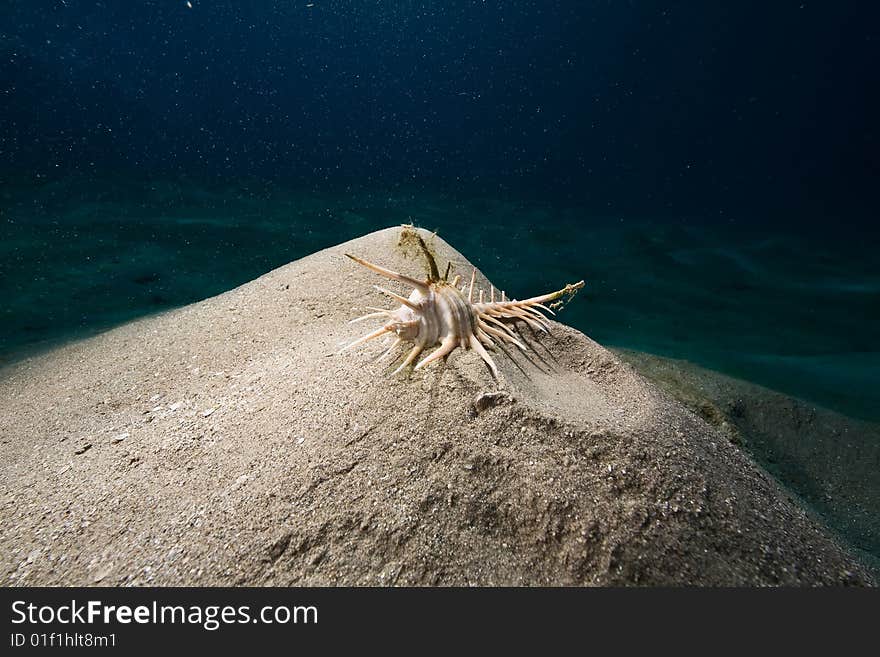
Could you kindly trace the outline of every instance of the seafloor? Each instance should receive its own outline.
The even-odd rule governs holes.
[[[392,377],[389,365],[373,362],[387,347],[378,340],[341,354],[336,346],[363,334],[364,325],[347,323],[358,310],[381,302],[374,275],[342,256],[354,252],[398,271],[421,266],[410,230],[390,227],[297,260],[222,295],[121,326],[10,366],[0,377],[0,461],[5,490],[0,497],[0,571],[8,585],[584,585],[823,586],[876,585],[876,576],[744,452],[771,422],[774,434],[794,422],[798,442],[768,441],[794,464],[811,453],[793,448],[811,443],[833,463],[842,445],[824,443],[817,430],[838,419],[793,412],[772,398],[733,406],[733,432],[699,408],[696,413],[669,397],[606,349],[575,329],[557,323],[546,337],[519,327],[525,350],[496,355],[500,379],[494,381],[478,353],[460,350],[423,371]],[[661,363],[654,369],[676,386],[667,388],[689,406],[688,389],[698,393],[706,377]],[[839,486],[850,482],[825,467],[826,490],[847,506],[846,521],[866,497]],[[729,406],[726,395],[761,397],[723,383],[707,390],[722,415]],[[439,260],[468,263],[466,256],[422,230]],[[477,287],[486,291],[490,283],[478,272]],[[864,479],[877,481],[868,467]]]
[[[102,179],[4,181],[0,189],[0,288],[5,302],[0,330],[0,365],[68,339],[87,335],[142,315],[201,300],[251,280],[272,269],[319,250],[388,226],[410,222],[436,231],[515,297],[542,293],[583,278],[588,286],[559,318],[604,345],[677,358],[776,390],[848,417],[867,420],[872,441],[880,414],[880,354],[876,342],[880,316],[880,273],[875,266],[876,238],[854,237],[829,226],[743,220],[639,219],[596,213],[572,202],[521,197],[514,191],[440,193],[422,188],[337,186],[333,191],[281,186],[257,181],[217,185],[186,181]],[[818,492],[799,482],[800,472],[809,471],[810,454],[827,461],[831,452],[843,482],[865,471],[865,458],[876,460],[880,447],[857,440],[864,450],[800,450],[797,459],[774,473],[807,501],[858,548],[877,557],[876,526],[880,511],[862,504],[877,497],[876,482],[864,482],[857,510],[837,514]],[[767,467],[766,446],[749,444],[750,451]]]

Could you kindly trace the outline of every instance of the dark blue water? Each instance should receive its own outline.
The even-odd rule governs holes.
[[[388,225],[410,221],[436,230],[512,293],[523,297],[584,277],[590,286],[564,319],[604,343],[689,359],[857,417],[880,420],[880,273],[877,262],[880,12],[871,3],[747,2],[311,2],[102,2],[5,0],[0,11],[0,292],[4,300],[0,352],[6,361],[33,347],[75,337],[148,313],[205,298],[313,251]]]
[[[598,213],[650,218],[697,217],[708,224],[729,219],[861,224],[875,221],[878,139],[876,118],[880,113],[878,8],[867,2],[765,2],[455,1],[191,1],[164,0],[125,2],[4,0],[0,20],[0,66],[3,175],[30,178],[114,172],[146,177],[260,178],[321,188],[342,182],[426,185],[451,189],[480,185],[487,191],[525,189],[552,202],[572,198]]]

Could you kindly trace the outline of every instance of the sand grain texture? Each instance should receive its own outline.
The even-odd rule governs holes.
[[[689,362],[634,351],[616,350],[618,354],[661,389],[727,435],[729,439],[739,444],[788,489],[793,491],[821,516],[822,521],[843,535],[877,575],[880,570],[880,521],[876,509],[880,508],[880,424],[847,417],[809,402],[796,399],[752,383],[707,370]]]
[[[3,582],[7,585],[288,585],[871,584],[869,573],[720,432],[648,383],[610,352],[573,329],[557,324],[552,336],[535,343],[535,355],[496,356],[502,379],[495,383],[477,353],[455,350],[449,361],[394,379],[373,359],[384,350],[378,341],[338,356],[338,345],[368,331],[370,323],[346,324],[368,305],[388,305],[371,286],[380,280],[342,256],[347,251],[409,274],[421,273],[425,265],[411,244],[399,245],[400,228],[390,228],[301,259],[213,299],[131,323],[10,366],[0,373],[0,444]],[[451,257],[464,275],[471,271],[465,258],[437,237],[432,242],[442,263]],[[509,290],[521,298],[549,290]]]

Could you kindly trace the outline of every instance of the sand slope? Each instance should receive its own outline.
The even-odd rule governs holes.
[[[503,379],[496,384],[476,353],[456,351],[447,362],[409,376],[387,377],[387,369],[371,361],[384,349],[379,342],[336,356],[337,345],[369,330],[368,323],[347,325],[367,305],[388,305],[371,287],[378,278],[342,256],[346,251],[415,275],[424,267],[411,245],[398,245],[401,228],[390,228],[304,258],[216,298],[126,325],[11,366],[0,373],[0,482],[3,503],[0,542],[4,584],[368,584],[872,584],[870,575],[720,432],[654,388],[615,356],[574,329],[559,324],[531,358],[497,356]],[[463,274],[471,271],[464,258],[438,238],[432,241],[441,260],[454,259]],[[547,290],[509,290],[521,298]]]
[[[652,382],[728,435],[729,439],[740,445],[789,489],[793,490],[821,515],[825,522],[846,537],[874,568],[874,572],[880,572],[880,519],[876,510],[880,507],[880,425],[851,418],[748,382],[704,369],[689,362],[632,351],[616,350],[619,354]]]

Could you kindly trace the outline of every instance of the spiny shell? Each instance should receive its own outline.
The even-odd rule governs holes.
[[[407,298],[376,285],[376,289],[401,303],[398,309],[369,308],[371,312],[351,322],[377,318],[386,318],[386,323],[380,328],[346,345],[340,352],[389,333],[396,334],[396,340],[378,360],[386,359],[401,342],[413,342],[414,346],[394,374],[408,366],[425,350],[437,345],[440,347],[422,359],[414,368],[419,369],[438,359],[446,356],[458,347],[476,350],[491,370],[493,377],[497,378],[499,370],[485,348],[497,348],[493,338],[516,346],[524,351],[528,349],[510,324],[518,320],[523,321],[533,328],[545,332],[549,331],[549,323],[544,313],[556,314],[546,304],[574,294],[584,285],[584,281],[567,285],[558,291],[521,301],[507,299],[503,292],[500,302],[495,300],[495,290],[491,288],[490,301],[484,302],[482,289],[478,294],[478,301],[474,302],[476,269],[474,269],[469,286],[458,289],[459,275],[451,283],[446,280],[451,267],[447,267],[447,274],[441,280],[433,257],[421,237],[417,235],[418,241],[428,261],[431,272],[427,280],[423,281],[389,270],[346,253],[352,260],[383,276],[409,285],[415,288]]]

